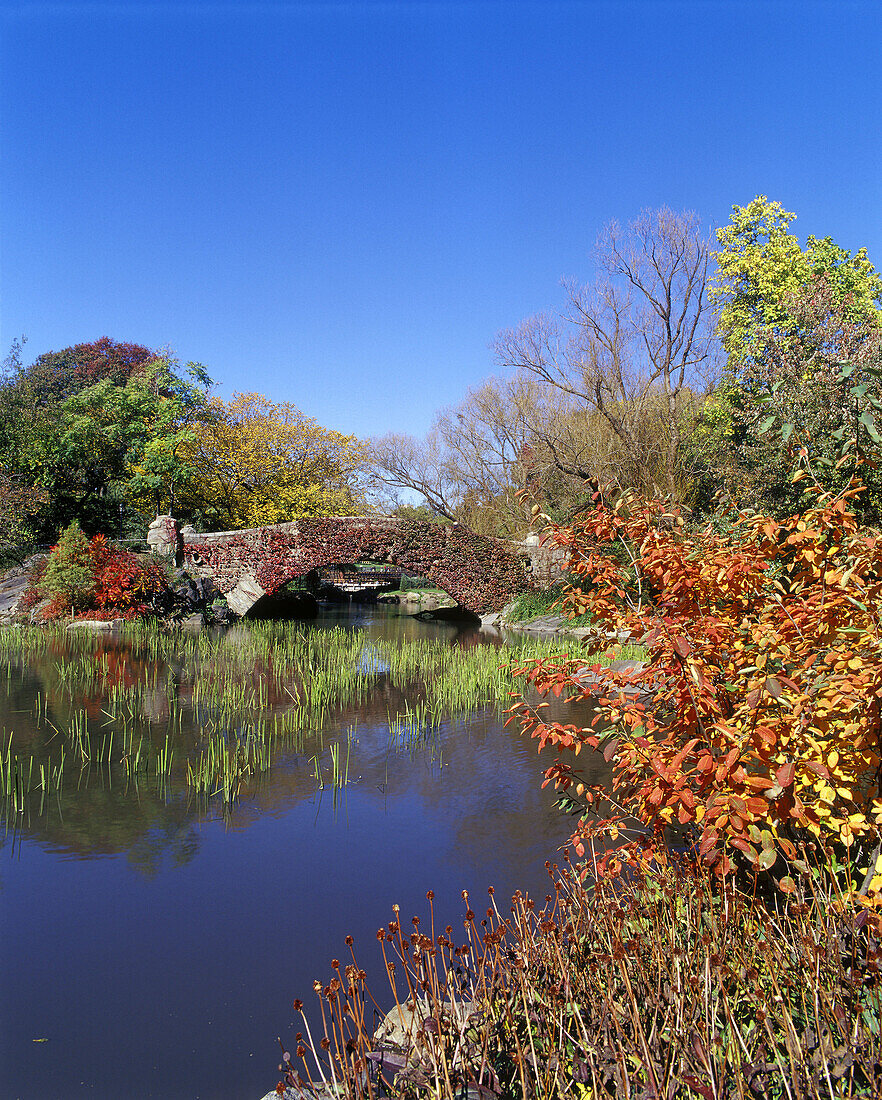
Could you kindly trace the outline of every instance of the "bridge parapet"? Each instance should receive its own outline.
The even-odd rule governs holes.
[[[529,547],[482,536],[461,525],[441,525],[370,516],[366,517],[305,517],[292,522],[251,529],[198,534],[191,528],[179,528],[171,517],[159,517],[153,522],[148,540],[158,553],[174,553],[192,575],[212,578],[236,614],[245,614],[261,597],[272,594],[289,581],[320,567],[369,561],[401,568],[408,574],[426,577],[471,611],[481,615],[499,611],[519,593],[536,586]]]

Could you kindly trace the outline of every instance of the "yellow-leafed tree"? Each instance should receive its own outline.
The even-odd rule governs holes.
[[[213,526],[231,529],[277,523],[308,515],[346,515],[358,510],[360,503],[359,481],[364,458],[364,447],[357,437],[326,429],[289,402],[274,404],[259,394],[236,394],[227,402],[214,398],[209,404],[205,418],[187,446],[191,478],[181,506]]]

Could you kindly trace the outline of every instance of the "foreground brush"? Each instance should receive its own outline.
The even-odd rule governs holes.
[[[415,916],[409,933],[396,918],[377,934],[389,978],[393,1009],[385,1014],[374,999],[353,952],[348,966],[333,960],[334,977],[325,986],[317,981],[322,1028],[311,1032],[300,1001],[294,1002],[304,1021],[291,1054],[284,1050],[278,1094],[303,1089],[344,1097],[591,1098],[784,1098],[788,1099],[874,1097],[882,1091],[880,945],[866,912],[849,907],[822,866],[807,878],[799,896],[764,899],[679,857],[647,874],[604,878],[587,890],[572,867],[549,867],[554,889],[541,908],[517,893],[507,914],[500,911],[492,894],[483,918],[467,908],[462,932],[436,927],[431,892],[428,929]]]

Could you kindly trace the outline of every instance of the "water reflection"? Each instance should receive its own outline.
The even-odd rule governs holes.
[[[13,728],[8,747],[23,760],[34,757],[29,776],[44,766],[48,775],[63,766],[63,779],[43,785],[17,808],[7,804],[7,832],[40,838],[54,849],[85,858],[138,848],[155,854],[137,864],[150,869],[163,849],[175,846],[187,820],[219,816],[241,829],[267,813],[281,813],[303,800],[329,800],[337,810],[351,784],[386,800],[418,783],[420,797],[430,804],[444,787],[437,782],[445,767],[466,799],[497,788],[505,798],[524,797],[524,787],[532,787],[535,768],[522,775],[527,753],[516,728],[503,729],[498,721],[501,703],[467,712],[441,697],[427,703],[431,691],[442,687],[443,662],[415,664],[400,658],[410,653],[407,643],[439,642],[462,651],[487,645],[477,630],[418,623],[407,616],[361,610],[348,617],[335,612],[303,630],[311,639],[338,638],[343,625],[357,644],[343,653],[355,678],[331,682],[331,671],[317,667],[315,649],[304,659],[292,658],[286,634],[276,637],[243,625],[183,648],[151,637],[116,641],[55,636],[45,646],[9,663],[3,720]],[[260,766],[237,772],[235,799],[195,797],[194,761],[204,760],[206,738],[226,749],[232,741],[248,745],[252,725],[262,738]],[[175,859],[191,858],[195,845],[191,841]],[[501,650],[491,663],[505,663]]]
[[[495,704],[454,713],[439,704],[434,684],[412,675],[406,640],[437,642],[437,668],[454,668],[455,651],[482,647],[493,668],[506,659],[475,632],[358,606],[350,617],[339,610],[307,628],[339,653],[358,653],[346,673],[343,697],[326,705],[321,729],[310,726],[310,692],[321,694],[285,648],[250,626],[177,648],[148,637],[124,640],[51,638],[40,650],[9,660],[0,720],[14,751],[32,753],[38,764],[57,766],[62,746],[66,752],[60,789],[28,799],[23,811],[9,816],[3,838],[0,963],[4,974],[0,1058],[5,1095],[209,1097],[255,1099],[274,1085],[275,1037],[288,1026],[293,996],[305,998],[350,932],[361,946],[360,960],[381,990],[383,978],[370,946],[393,901],[420,913],[427,888],[435,890],[445,920],[457,921],[460,890],[546,893],[544,862],[566,838],[570,826],[541,785],[542,761],[513,726],[506,728]],[[213,731],[226,742],[262,729],[272,744],[272,760],[243,778],[234,804],[194,795],[187,773]],[[125,770],[140,737],[152,761],[171,753],[167,772]],[[333,745],[338,746],[337,772],[348,766],[348,783],[332,783]],[[397,715],[435,716],[393,729]],[[587,713],[566,718],[587,723]]]

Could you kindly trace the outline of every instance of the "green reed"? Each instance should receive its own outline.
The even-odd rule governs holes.
[[[287,760],[309,760],[319,790],[327,783],[336,791],[349,783],[354,740],[325,739],[340,713],[362,707],[380,691],[399,693],[403,703],[386,715],[391,751],[415,752],[445,722],[487,707],[501,713],[511,702],[510,651],[488,646],[461,647],[438,639],[374,639],[355,629],[316,630],[289,623],[243,623],[222,634],[185,634],[139,623],[125,625],[114,639],[88,634],[71,635],[58,627],[0,630],[0,660],[7,668],[7,692],[26,677],[39,680],[31,717],[37,733],[30,751],[11,734],[0,766],[0,800],[8,811],[17,812],[33,793],[62,790],[60,760],[82,769],[76,783],[88,782],[89,768],[97,765],[108,779],[148,785],[160,798],[173,797],[175,790],[230,806],[269,771],[281,751]],[[567,643],[553,642],[530,640],[527,651],[531,657],[563,653]]]

